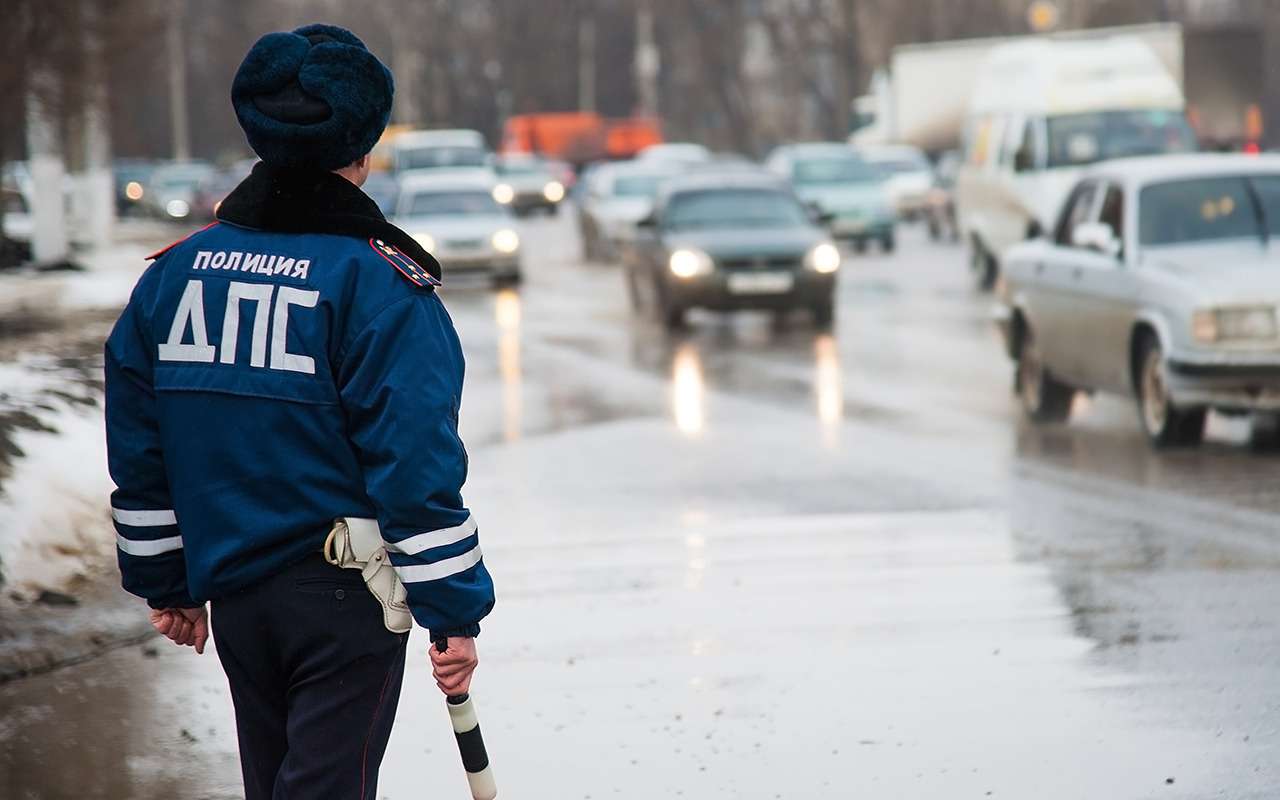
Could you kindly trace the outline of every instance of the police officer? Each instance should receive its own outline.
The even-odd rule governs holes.
[[[430,649],[437,685],[449,696],[467,691],[476,662],[474,638],[493,603],[493,586],[481,556],[475,522],[460,498],[468,463],[457,429],[464,359],[453,324],[437,294],[440,266],[415,240],[387,222],[359,187],[368,175],[370,152],[386,126],[394,94],[391,74],[353,33],[335,26],[311,25],[262,37],[246,55],[231,86],[234,111],[261,163],[221,204],[215,223],[154,255],[105,346],[106,408],[110,472],[117,488],[111,497],[123,586],[148,602],[157,631],[202,653],[209,634],[205,604],[211,605],[213,635],[234,701],[246,798],[371,798],[396,710],[403,675],[409,614],[448,649]]]

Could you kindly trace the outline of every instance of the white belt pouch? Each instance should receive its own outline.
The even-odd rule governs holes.
[[[377,521],[364,518],[337,518],[324,544],[323,555],[329,563],[342,568],[361,570],[362,578],[383,609],[384,625],[393,633],[406,633],[412,628],[412,617],[407,604],[407,592],[389,560]]]

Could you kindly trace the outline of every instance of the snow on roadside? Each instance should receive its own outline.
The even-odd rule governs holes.
[[[114,538],[110,522],[108,497],[112,487],[106,468],[104,425],[96,362],[77,368],[52,355],[28,352],[0,365],[0,449],[9,448],[12,458],[0,458],[0,583],[8,590],[31,596],[43,589],[64,590],[76,577],[101,571],[114,557]],[[0,275],[0,319],[38,318],[56,327],[66,324],[68,338],[85,335],[67,318],[88,310],[122,308],[146,264],[145,255],[151,250],[139,242],[92,251],[77,258],[87,268],[81,272],[45,273],[22,272]]]
[[[10,432],[8,443],[16,450],[11,473],[0,485],[0,575],[6,589],[29,595],[43,590],[65,588],[74,578],[99,570],[114,555],[107,499],[112,487],[106,469],[104,426],[101,407],[87,387],[77,385],[69,376],[36,358],[0,366],[0,413],[22,413],[23,421]]]
[[[149,262],[144,258],[151,250],[139,244],[129,244],[91,251],[77,256],[77,261],[85,267],[84,271],[49,273],[35,273],[24,271],[0,274],[0,315],[23,311],[47,314],[86,309],[123,307],[135,283]]]
[[[155,249],[138,245],[124,245],[91,253],[84,259],[88,270],[66,283],[63,303],[69,308],[79,309],[124,307],[138,278],[150,263],[145,257]]]

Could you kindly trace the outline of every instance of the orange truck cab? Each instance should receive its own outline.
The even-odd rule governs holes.
[[[551,112],[511,116],[505,124],[501,149],[502,153],[531,153],[579,166],[597,160],[631,158],[643,148],[663,141],[659,120],[648,117],[609,119],[592,112]]]

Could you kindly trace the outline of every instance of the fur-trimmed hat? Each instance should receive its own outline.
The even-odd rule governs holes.
[[[359,38],[344,28],[314,23],[292,31],[268,33],[256,42],[239,66],[232,85],[232,102],[238,119],[254,152],[267,164],[286,167],[309,166],[330,170],[348,165],[372,150],[388,123],[394,92],[392,73],[373,55]]]

